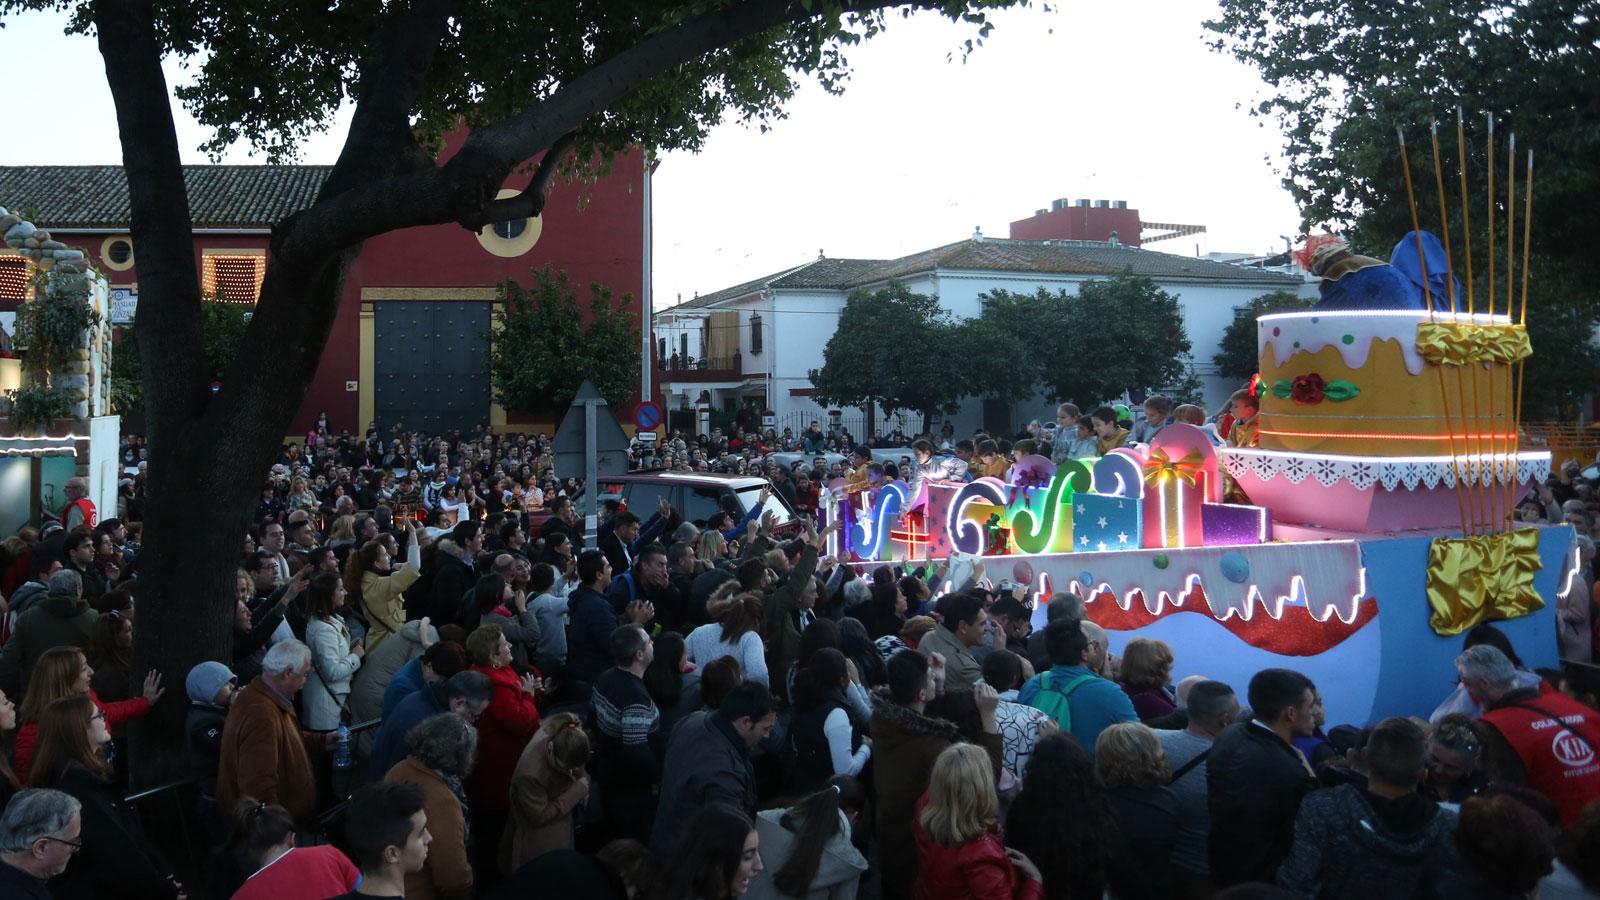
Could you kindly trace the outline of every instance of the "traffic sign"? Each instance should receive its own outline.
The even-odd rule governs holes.
[[[663,415],[661,407],[656,403],[649,401],[642,401],[634,407],[633,420],[638,429],[647,430],[653,430],[662,423]]]

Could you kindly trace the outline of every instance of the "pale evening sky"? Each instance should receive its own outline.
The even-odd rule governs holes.
[[[992,37],[966,60],[947,58],[973,30],[929,15],[893,20],[885,34],[849,53],[855,74],[842,97],[807,84],[788,107],[789,117],[764,134],[734,123],[716,127],[701,154],[668,153],[654,180],[655,236],[654,294],[656,308],[814,259],[819,249],[834,257],[894,257],[966,238],[977,225],[988,236],[1005,237],[1008,224],[1059,197],[1126,200],[1149,221],[1205,225],[1198,251],[1267,252],[1284,246],[1278,235],[1298,233],[1298,215],[1274,168],[1282,142],[1276,127],[1245,112],[1267,90],[1254,71],[1207,48],[1201,22],[1216,10],[1207,0],[1149,0],[1110,4],[1068,0],[1051,13],[1029,10],[996,12]],[[7,140],[0,142],[0,165],[118,163],[115,115],[92,38],[62,36],[63,16],[49,14],[11,15],[0,33],[0,54],[12,72],[37,73],[75,116],[42,120],[13,108]],[[342,121],[305,144],[302,162],[332,163],[343,137]],[[205,132],[179,110],[179,139],[187,162],[205,162],[197,148]],[[1166,252],[1195,254],[1197,238],[1182,238],[1152,246]],[[224,161],[255,162],[239,147]],[[168,64],[169,81],[184,77],[177,64]]]

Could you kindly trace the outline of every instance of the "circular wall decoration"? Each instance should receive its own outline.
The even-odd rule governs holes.
[[[134,267],[135,261],[134,252],[131,240],[127,235],[112,235],[103,241],[99,255],[100,262],[107,269],[114,271],[126,271]]]
[[[542,234],[542,217],[535,217],[491,223],[477,233],[477,240],[487,251],[499,257],[508,258],[521,256],[533,248]],[[518,196],[522,191],[501,188],[496,195],[497,200]]]

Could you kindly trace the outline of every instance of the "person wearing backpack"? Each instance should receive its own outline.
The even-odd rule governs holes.
[[[1115,682],[1102,678],[1085,665],[1085,658],[1097,642],[1087,635],[1080,619],[1064,618],[1050,623],[1045,630],[1046,649],[1054,664],[1050,670],[1027,681],[1018,692],[1017,702],[1039,709],[1055,720],[1062,733],[1069,733],[1092,755],[1100,733],[1111,725],[1123,722],[1138,722],[1138,717],[1128,696]]]

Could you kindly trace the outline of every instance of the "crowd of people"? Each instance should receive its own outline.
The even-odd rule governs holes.
[[[1112,643],[1073,594],[1038,597],[975,573],[957,586],[939,560],[864,568],[827,555],[829,529],[814,525],[817,486],[1005,474],[1025,457],[1081,458],[1138,440],[1200,411],[1153,397],[1132,422],[1119,409],[1060,407],[1054,429],[1030,424],[1028,436],[888,435],[905,458],[879,461],[845,435],[807,428],[793,468],[769,459],[785,438],[667,440],[656,451],[694,469],[731,455],[763,474],[798,516],[788,524],[765,512],[768,497],[691,522],[664,500],[651,510],[603,503],[596,545],[586,549],[574,501],[584,486],[555,478],[542,436],[333,436],[323,424],[273,466],[240,555],[231,657],[131,683],[142,459],[137,440],[127,446],[128,476],[116,517],[99,519],[81,484],[69,484],[61,520],[0,543],[0,589],[7,601],[0,652],[0,802],[0,893],[22,897],[402,897],[887,898],[1600,897],[1600,679],[1585,665],[1529,672],[1504,634],[1484,624],[1465,635],[1454,693],[1414,718],[1327,724],[1319,686],[1292,669],[1264,669],[1240,686],[1173,672],[1205,670],[1156,639]],[[126,801],[127,723],[168,702],[167,675],[189,702],[184,741],[210,864],[180,877]],[[1586,525],[1594,484],[1565,468],[1523,507]],[[1208,423],[1219,441],[1250,443],[1254,409],[1235,396],[1230,421]]]

